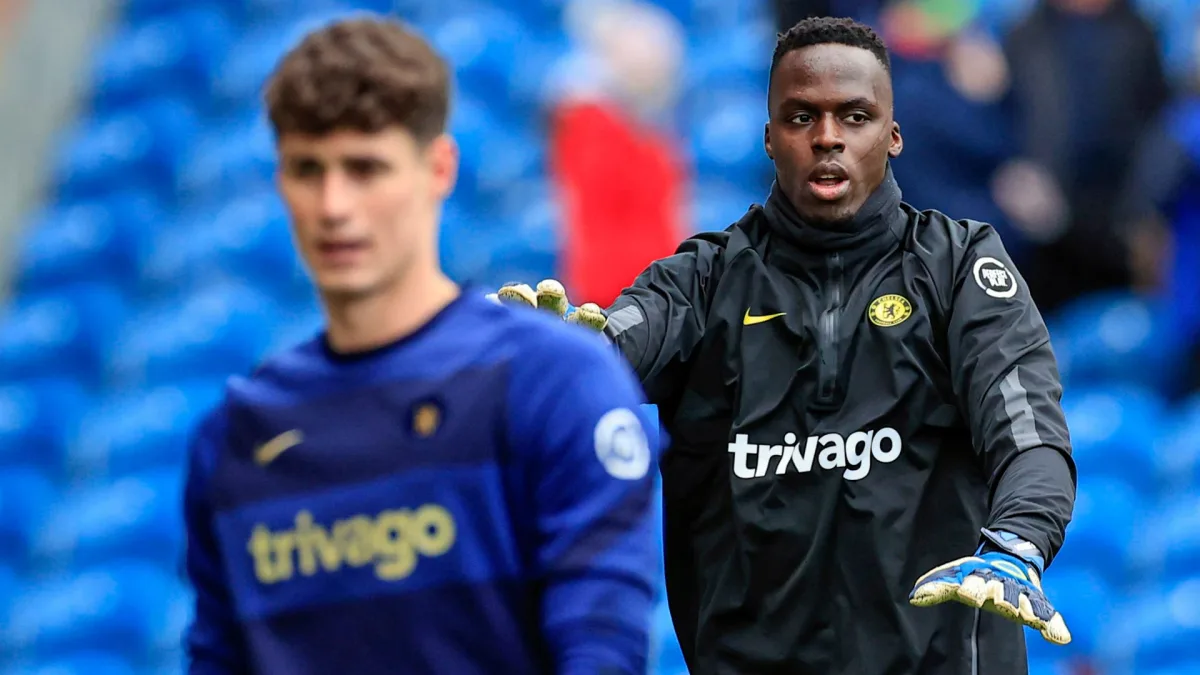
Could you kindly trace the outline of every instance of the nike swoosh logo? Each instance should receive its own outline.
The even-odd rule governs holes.
[[[285,451],[300,444],[303,440],[303,434],[298,430],[290,430],[279,435],[257,448],[255,452],[255,460],[260,466],[264,466],[273,461]]]
[[[753,325],[765,322],[785,315],[787,313],[779,313],[760,316],[752,316],[749,310],[747,310],[744,317],[743,322],[744,325]]]

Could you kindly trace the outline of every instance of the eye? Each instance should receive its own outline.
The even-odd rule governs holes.
[[[859,125],[864,124],[870,121],[870,117],[866,113],[860,112],[854,112],[848,115],[846,119],[853,124]]]
[[[806,112],[799,112],[792,116],[791,121],[798,124],[808,124],[812,123],[813,119],[812,115]]]
[[[371,178],[384,172],[387,167],[384,163],[378,160],[369,158],[360,158],[358,159],[350,159],[345,164],[346,172],[353,178],[359,180],[363,180]]]
[[[322,175],[324,168],[319,162],[311,159],[300,159],[288,163],[289,174],[297,178],[305,179],[318,177]]]

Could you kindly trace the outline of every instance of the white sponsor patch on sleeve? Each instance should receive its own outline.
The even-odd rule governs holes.
[[[1012,298],[1017,293],[1017,284],[1015,276],[1009,271],[1003,262],[991,257],[981,257],[974,263],[973,276],[976,283],[989,296],[1002,299]]]
[[[651,456],[648,439],[639,417],[634,411],[626,408],[619,408],[610,411],[600,418],[594,430],[594,441],[596,455],[608,473],[615,478],[623,480],[637,480],[643,478],[650,468]]]

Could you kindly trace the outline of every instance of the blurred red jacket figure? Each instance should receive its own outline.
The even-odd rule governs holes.
[[[595,101],[563,101],[555,111],[551,132],[551,173],[563,207],[561,269],[562,280],[573,297],[607,306],[653,260],[672,254],[685,235],[682,209],[686,179],[684,165],[672,140],[637,123],[613,105]]]

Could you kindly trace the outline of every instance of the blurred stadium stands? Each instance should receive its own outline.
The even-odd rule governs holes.
[[[464,172],[442,233],[445,263],[456,279],[488,286],[513,278],[537,280],[555,273],[553,198],[544,173],[544,141],[537,126],[550,65],[568,50],[560,29],[560,0],[396,0],[127,0],[121,18],[95,58],[91,98],[75,127],[63,131],[53,166],[53,199],[28,220],[16,259],[15,298],[0,314],[0,673],[116,675],[181,672],[180,636],[189,611],[187,590],[179,574],[181,464],[187,435],[198,414],[214,402],[225,374],[245,371],[266,353],[311,334],[320,319],[290,244],[283,209],[271,191],[272,149],[257,97],[262,80],[284,47],[311,25],[348,8],[397,11],[429,34],[459,71],[453,128],[463,149]],[[1066,548],[1047,576],[1047,588],[1076,634],[1071,646],[1055,649],[1030,633],[1032,673],[1049,675],[1086,661],[1106,675],[1200,673],[1200,422],[1200,398],[1181,397],[1185,348],[1170,330],[1172,309],[1131,294],[1087,297],[1049,319],[1067,387],[1065,402],[1083,478]],[[761,95],[773,40],[768,9],[760,2],[660,1],[684,22],[691,40],[685,106],[688,151],[696,172],[695,227],[721,229],[765,194]],[[663,604],[657,614],[656,674],[675,675],[686,672]],[[1164,16],[1172,2],[1147,3]]]

